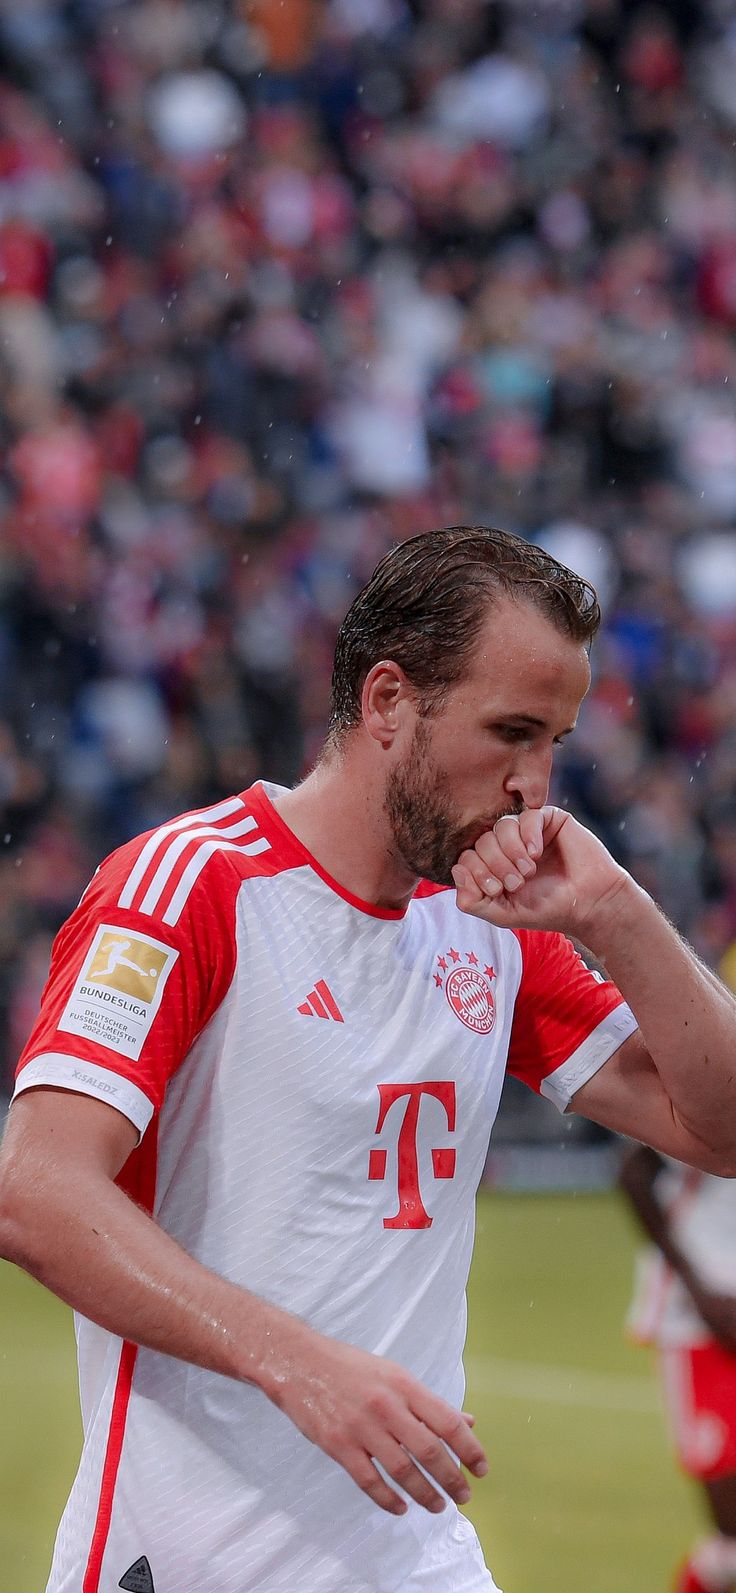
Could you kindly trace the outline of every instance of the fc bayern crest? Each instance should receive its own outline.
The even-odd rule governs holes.
[[[481,969],[476,953],[466,953],[465,957],[452,946],[444,956],[438,956],[437,962],[440,972],[435,972],[434,979],[437,988],[444,988],[447,1000],[452,1010],[464,1025],[477,1034],[489,1034],[493,1028],[496,1020],[496,1011],[492,988],[495,971],[491,965],[486,965]]]

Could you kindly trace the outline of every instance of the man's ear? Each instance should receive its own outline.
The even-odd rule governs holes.
[[[404,671],[393,660],[381,660],[368,673],[363,684],[361,702],[363,721],[368,734],[386,749],[391,745],[405,718],[407,710],[413,703],[413,694]]]

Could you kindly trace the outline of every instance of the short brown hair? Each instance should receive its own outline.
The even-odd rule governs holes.
[[[570,639],[589,644],[599,627],[601,615],[595,591],[587,582],[551,557],[545,550],[511,533],[485,526],[455,526],[434,530],[406,540],[385,555],[351,605],[339,629],[334,660],[329,738],[333,743],[361,721],[361,692],[367,672],[383,657],[398,663],[415,689],[423,712],[430,713],[439,706],[448,688],[463,676],[494,593],[504,592],[536,605]]]

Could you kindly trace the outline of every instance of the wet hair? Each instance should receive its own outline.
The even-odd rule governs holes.
[[[340,627],[335,650],[328,743],[334,745],[361,722],[361,693],[367,673],[380,659],[391,659],[403,669],[417,696],[420,712],[426,715],[438,710],[448,690],[465,673],[489,608],[502,593],[534,605],[560,632],[588,646],[600,625],[601,613],[594,588],[542,549],[511,533],[485,526],[455,526],[434,530],[408,539],[385,555],[351,605]]]

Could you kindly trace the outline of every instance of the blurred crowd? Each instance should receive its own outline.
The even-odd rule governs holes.
[[[497,523],[542,543],[598,585],[607,617],[578,734],[561,755],[555,792],[601,834],[715,967],[736,982],[736,4],[713,0],[173,0],[4,0],[0,7],[0,804],[0,1073],[7,1077],[37,1004],[52,935],[103,854],[135,832],[266,776],[289,783],[309,765],[324,729],[334,631],[353,594],[389,544],[434,524]]]

